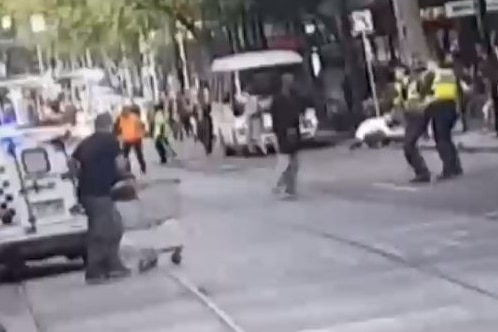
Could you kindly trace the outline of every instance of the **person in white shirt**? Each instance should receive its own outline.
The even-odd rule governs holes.
[[[385,146],[389,144],[394,136],[396,136],[394,129],[397,123],[392,114],[387,114],[380,117],[369,118],[363,121],[356,130],[355,136],[355,140],[351,146],[351,150],[357,149],[361,147],[365,144],[370,148],[377,148],[380,146]]]

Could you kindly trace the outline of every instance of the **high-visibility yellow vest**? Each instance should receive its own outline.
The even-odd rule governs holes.
[[[395,94],[396,92],[396,94],[393,101],[394,106],[402,107],[406,106],[408,86],[410,82],[408,76],[404,76],[399,79],[398,78],[394,84]]]
[[[401,107],[403,107],[405,103],[405,99],[403,95],[403,91],[405,87],[404,83],[399,81],[394,84],[395,94],[396,92],[396,94],[393,101],[394,106]]]
[[[458,91],[457,80],[455,75],[452,70],[448,69],[439,69],[435,71],[435,76],[432,87],[433,92],[435,100],[456,100],[458,95]]]
[[[406,108],[411,111],[412,110],[416,110],[419,108],[422,101],[422,98],[419,92],[419,88],[417,79],[412,79],[409,83],[407,89],[407,95]]]
[[[168,116],[163,112],[157,112],[154,117],[154,138],[156,139],[162,136],[167,137],[169,133],[168,134],[169,125]]]

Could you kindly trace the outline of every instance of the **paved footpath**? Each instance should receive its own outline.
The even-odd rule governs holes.
[[[298,202],[281,202],[272,197],[268,188],[272,170],[260,169],[251,173],[204,173],[151,166],[151,179],[166,176],[180,177],[182,181],[183,210],[182,221],[187,236],[184,265],[173,268],[166,256],[156,271],[115,284],[92,287],[84,286],[81,271],[29,280],[21,284],[0,286],[0,320],[6,324],[9,332],[71,332],[88,331],[151,332],[161,331],[174,332],[402,332],[494,332],[498,323],[498,266],[497,249],[498,224],[479,216],[453,212],[449,209],[431,209],[379,200],[356,199],[350,196],[345,197],[325,188],[336,184],[325,181],[318,188],[313,179],[326,179],[326,166],[320,174],[304,174],[303,192]],[[396,192],[396,195],[422,196],[423,192]],[[163,199],[159,185],[156,198]],[[351,167],[349,160],[343,167]]]

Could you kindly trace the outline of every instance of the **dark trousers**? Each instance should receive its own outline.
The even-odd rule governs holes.
[[[155,140],[155,147],[160,159],[161,164],[166,164],[168,160],[167,155],[168,157],[168,152],[172,151],[174,154],[174,152],[170,145],[169,140],[165,137],[157,137]]]
[[[420,152],[417,146],[418,141],[427,131],[428,125],[431,119],[430,113],[426,111],[427,112],[407,112],[405,116],[406,121],[406,125],[404,143],[404,152],[406,160],[412,168],[417,176],[421,177],[428,176],[430,172],[425,161]]]
[[[114,271],[119,271],[125,268],[119,256],[119,250],[120,244],[124,231],[121,216],[116,208],[115,204],[110,197],[105,196],[101,197],[91,196],[81,197],[80,200],[88,219],[87,248],[86,278],[103,277]]]
[[[456,109],[456,103],[453,101],[436,101],[429,107],[428,111],[432,113],[433,121],[433,128],[437,151],[443,164],[443,175],[449,175],[458,174],[462,172],[461,164],[457,149],[452,138],[452,131],[458,119],[458,115]]]
[[[141,172],[144,173],[146,172],[146,164],[143,152],[143,145],[142,140],[138,140],[140,141],[132,142],[124,142],[123,145],[123,153],[125,158],[128,159],[131,151],[133,149],[136,155],[138,162],[139,163]]]
[[[183,120],[182,121],[183,127],[184,128],[186,137],[189,138],[192,136],[193,132],[192,124],[191,122],[191,118],[189,117],[185,117],[181,119]]]
[[[287,194],[294,195],[296,194],[297,180],[298,172],[299,168],[298,157],[297,151],[289,154],[277,154],[277,161],[276,170],[278,178],[276,186],[276,189],[284,188],[284,189]]]

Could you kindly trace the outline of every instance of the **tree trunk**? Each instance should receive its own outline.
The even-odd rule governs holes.
[[[86,63],[88,68],[92,68],[93,66],[93,62],[92,55],[90,49],[87,48],[85,52],[86,59]]]
[[[431,56],[430,50],[425,36],[420,15],[420,9],[418,1],[397,0],[392,0],[395,14],[397,21],[397,25],[401,58],[403,62],[409,64],[414,57],[417,57],[422,60],[428,60]]]
[[[124,77],[127,97],[133,99],[133,83],[132,78],[131,65],[128,57],[126,53],[125,45],[121,45],[122,55],[122,66],[124,73]]]
[[[340,32],[341,41],[343,49],[345,61],[345,71],[352,95],[351,106],[351,111],[355,116],[353,120],[359,123],[361,120],[363,112],[363,108],[362,104],[365,93],[365,76],[362,68],[359,67],[358,53],[355,46],[355,40],[351,34],[351,23],[349,18],[349,14],[346,2],[341,2],[340,10],[336,17],[336,23]]]

